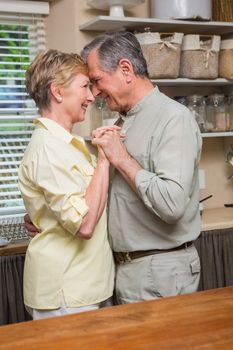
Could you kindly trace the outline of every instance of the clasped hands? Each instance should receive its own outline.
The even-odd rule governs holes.
[[[92,132],[92,144],[95,145],[103,151],[106,157],[109,161],[109,162],[115,166],[116,166],[119,161],[124,158],[128,156],[128,153],[123,143],[122,144],[122,140],[124,140],[126,136],[125,134],[121,133],[121,128],[118,126],[115,125],[111,126],[106,126],[100,127],[96,129]]]

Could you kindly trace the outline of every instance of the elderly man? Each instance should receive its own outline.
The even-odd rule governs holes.
[[[147,66],[138,41],[131,32],[118,32],[97,37],[83,49],[82,55],[87,62],[94,95],[103,97],[109,108],[119,112],[124,123],[123,130],[126,134],[125,141],[120,140],[117,131],[105,131],[97,130],[94,134],[93,143],[101,146],[115,169],[109,200],[109,235],[116,262],[116,295],[118,303],[128,303],[197,291],[200,274],[200,261],[193,243],[200,233],[198,170],[202,143],[199,129],[192,115],[187,108],[161,93],[158,88],[153,86],[148,77]]]

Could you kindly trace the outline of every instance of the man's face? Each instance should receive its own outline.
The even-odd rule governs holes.
[[[91,81],[93,85],[92,91],[94,96],[101,96],[106,102],[110,110],[115,111],[122,112],[126,112],[130,109],[128,105],[127,98],[127,85],[125,81],[124,75],[122,71],[119,67],[113,72],[106,72],[102,70],[99,63],[98,52],[97,50],[93,50],[89,55],[87,61],[88,66],[89,70],[89,76]]]

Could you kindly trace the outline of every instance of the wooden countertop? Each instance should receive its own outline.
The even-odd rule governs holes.
[[[233,228],[233,208],[228,208],[222,207],[224,208],[208,209],[204,209],[202,215],[202,231],[212,230],[219,229]]]
[[[24,254],[26,251],[29,241],[30,240],[25,240],[18,243],[11,243],[6,246],[0,247],[0,256],[12,255],[19,254]]]
[[[0,349],[9,350],[61,350],[65,349],[96,350],[150,350],[154,349],[163,350],[192,350],[209,349],[228,350],[233,349],[233,287],[228,287],[158,300],[105,308],[100,310],[42,320],[19,323],[0,327]]]

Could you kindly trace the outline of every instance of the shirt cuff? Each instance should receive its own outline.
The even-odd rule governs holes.
[[[73,209],[69,210],[67,219],[64,220],[64,224],[63,225],[66,230],[72,234],[75,235],[79,229],[80,226],[82,222],[83,217],[86,215],[89,209],[85,202],[85,200],[80,198],[70,198],[70,203]]]
[[[146,191],[148,187],[148,184],[152,178],[156,176],[155,174],[147,171],[143,169],[142,169],[138,171],[136,175],[135,180],[136,187],[139,193],[143,196]]]
[[[70,201],[71,203],[78,213],[78,214],[82,216],[82,217],[86,215],[89,209],[85,202],[85,200],[80,198],[71,198]]]

